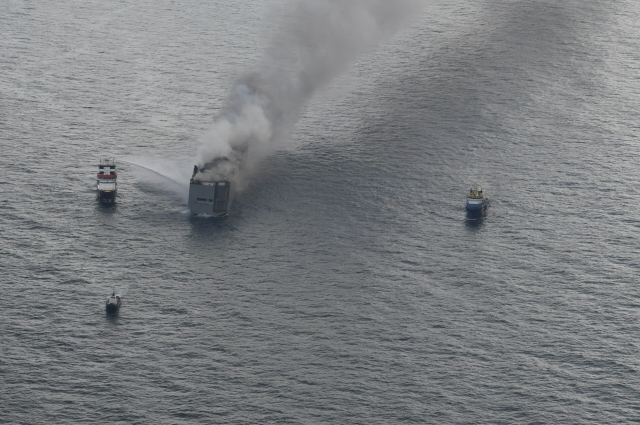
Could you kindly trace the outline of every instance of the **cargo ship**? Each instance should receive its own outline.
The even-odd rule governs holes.
[[[97,196],[100,203],[109,205],[115,203],[117,192],[117,178],[115,162],[113,158],[108,159],[101,159],[99,165],[99,171],[97,175]]]
[[[489,198],[483,194],[482,188],[479,188],[477,184],[474,184],[467,196],[466,209],[468,219],[479,219],[483,218],[486,214],[489,204]]]
[[[213,173],[204,173],[204,170],[199,170],[197,166],[194,166],[193,174],[190,180],[189,196],[188,205],[191,211],[195,214],[215,217],[219,217],[228,214],[230,203],[230,192],[231,186],[230,181],[220,176]]]

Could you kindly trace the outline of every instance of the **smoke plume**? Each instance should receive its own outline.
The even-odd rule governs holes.
[[[272,150],[287,142],[291,130],[299,116],[301,109],[317,90],[345,71],[358,55],[392,35],[413,16],[419,12],[425,0],[299,0],[257,67],[238,80],[223,111],[205,136],[198,152],[198,164],[202,172],[195,178],[204,179],[229,179],[242,186],[243,178],[263,158]]]

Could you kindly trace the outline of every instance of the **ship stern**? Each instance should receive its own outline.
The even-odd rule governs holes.
[[[190,183],[189,198],[188,205],[190,210],[195,214],[199,215],[212,216],[216,217],[225,215],[228,213],[230,205],[230,181],[213,181],[209,182],[199,181],[192,179]]]

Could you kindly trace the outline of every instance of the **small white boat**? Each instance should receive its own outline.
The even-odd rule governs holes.
[[[121,298],[120,294],[116,294],[113,291],[112,295],[107,298],[106,303],[106,310],[107,314],[114,314],[118,312],[121,306]]]

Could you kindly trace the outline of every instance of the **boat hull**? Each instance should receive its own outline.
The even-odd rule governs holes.
[[[117,195],[117,191],[98,191],[98,199],[101,204],[109,205],[115,203],[116,195]]]
[[[480,219],[486,216],[487,211],[488,207],[488,201],[483,201],[480,203],[471,203],[467,202],[466,209],[467,219]]]
[[[109,314],[114,314],[118,312],[120,308],[120,304],[119,303],[117,304],[106,304],[106,313]]]

